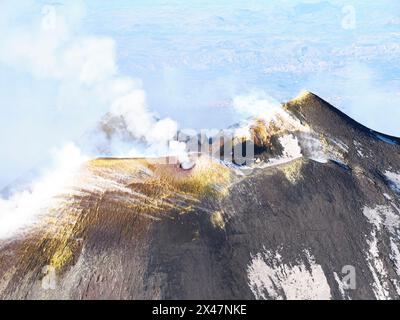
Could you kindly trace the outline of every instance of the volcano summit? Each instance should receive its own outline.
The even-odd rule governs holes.
[[[102,158],[87,161],[81,168],[68,189],[57,196],[45,207],[35,224],[0,242],[0,298],[5,299],[331,299],[398,299],[400,295],[400,139],[373,131],[358,123],[312,93],[306,93],[282,106],[282,110],[271,119],[246,119],[242,124],[229,128],[235,138],[230,149],[250,139],[254,144],[254,155],[249,163],[242,165],[229,161],[223,145],[211,153],[200,152],[193,161],[193,165],[182,167],[164,158],[132,158],[128,159]]]

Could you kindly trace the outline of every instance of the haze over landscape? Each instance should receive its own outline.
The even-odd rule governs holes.
[[[113,95],[104,90],[115,77],[134,79],[135,84],[128,85],[145,90],[148,108],[160,117],[173,119],[180,128],[223,128],[238,121],[243,116],[235,111],[232,102],[235,97],[261,91],[280,102],[290,100],[304,89],[314,92],[370,128],[393,135],[400,135],[398,124],[400,99],[399,59],[400,49],[400,5],[398,1],[272,1],[265,2],[249,1],[96,1],[84,3],[80,1],[53,2],[28,1],[1,1],[0,24],[0,140],[2,155],[0,170],[0,186],[5,186],[49,157],[50,150],[61,147],[68,141],[77,140],[109,110]],[[79,69],[85,67],[83,82]],[[66,63],[71,58],[75,58],[75,65]]]
[[[0,299],[12,299],[318,299],[400,299],[400,77],[400,3],[396,1],[217,1],[79,1],[0,1]]]

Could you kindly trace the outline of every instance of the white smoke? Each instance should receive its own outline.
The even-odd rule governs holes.
[[[147,106],[145,92],[142,90],[137,89],[130,92],[114,101],[111,107],[111,113],[117,116],[122,116],[127,126],[128,131],[137,139],[143,139],[150,145],[156,144],[157,147],[166,146],[166,142],[172,140],[177,133],[178,127],[176,122],[168,118],[157,120],[153,113],[151,113]]]
[[[266,123],[273,122],[276,124],[282,122],[278,125],[284,126],[288,129],[296,129],[300,131],[307,131],[308,129],[302,125],[300,121],[288,113],[278,101],[261,90],[253,90],[247,94],[236,96],[233,100],[233,105],[236,112],[244,117],[250,118],[250,122],[248,121],[241,127],[236,130],[237,131],[236,135],[244,136],[248,136],[248,128],[253,120],[256,118],[264,120]]]
[[[272,97],[268,95],[263,91],[259,90],[253,90],[247,94],[241,95],[236,96],[233,100],[233,104],[235,111],[243,116],[248,117],[260,117],[267,121],[271,120],[278,114],[284,112],[280,103]]]
[[[15,194],[6,200],[0,198],[0,239],[8,238],[13,235],[18,231],[34,223],[42,211],[48,207],[55,201],[55,197],[67,191],[73,180],[75,175],[81,166],[87,159],[74,144],[69,143],[63,149],[54,152],[52,168],[48,168],[37,181],[33,182],[31,186],[26,190]]]
[[[11,195],[8,199],[0,199],[0,238],[9,237],[18,230],[33,223],[55,196],[67,188],[76,171],[87,157],[73,144],[69,142],[96,124],[107,112],[123,118],[131,135],[147,145],[146,154],[168,154],[168,141],[174,138],[178,128],[177,123],[169,118],[159,119],[149,108],[146,101],[146,95],[139,81],[121,74],[118,69],[116,58],[116,45],[112,38],[86,35],[78,30],[85,11],[83,2],[78,0],[69,1],[60,7],[43,9],[45,13],[53,16],[43,16],[41,8],[35,1],[25,0],[17,4],[13,1],[2,1],[0,5],[0,71],[6,77],[12,78],[15,91],[24,93],[27,98],[22,99],[20,93],[10,96],[0,85],[0,96],[4,96],[0,116],[9,117],[11,122],[5,129],[2,125],[1,144],[10,159],[15,159],[20,163],[11,169],[15,173],[23,172],[34,164],[31,159],[39,159],[37,154],[43,154],[45,158],[49,149],[56,145],[65,144],[64,148],[55,157],[53,167],[31,184],[28,190]],[[16,129],[22,123],[12,123],[16,116],[12,113],[18,113],[19,121],[26,124],[23,128],[24,134],[19,137],[14,134]],[[126,156],[137,155],[142,151],[132,144]],[[118,154],[121,142],[116,140],[113,149]],[[17,22],[24,17],[29,19],[23,25]],[[10,133],[15,135],[10,140]]]
[[[0,117],[9,121],[1,121],[0,143],[8,156],[4,161],[4,168],[0,168],[0,176],[8,176],[7,180],[13,180],[17,174],[29,170],[35,163],[47,157],[48,150],[61,144],[75,139],[97,124],[101,117],[110,112],[123,117],[132,135],[148,144],[148,150],[159,153],[165,153],[170,139],[177,133],[177,123],[170,119],[159,119],[148,107],[145,93],[139,80],[121,74],[118,69],[115,40],[110,37],[87,35],[80,26],[85,14],[85,8],[83,1],[73,0],[50,8],[42,7],[32,0],[24,0],[17,3],[8,0],[0,2],[0,71],[7,86],[0,86],[0,95],[2,102]],[[116,141],[112,149],[117,153],[124,153],[119,148],[120,142]],[[133,144],[129,153],[134,153],[135,148]],[[4,177],[0,182],[0,186],[6,182]],[[10,131],[13,135],[13,140],[9,139]],[[25,23],[19,23],[23,18]],[[14,134],[19,130],[21,134]]]

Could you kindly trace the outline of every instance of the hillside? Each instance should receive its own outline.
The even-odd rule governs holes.
[[[91,160],[82,167],[68,193],[59,195],[37,224],[12,239],[0,241],[0,299],[325,299],[398,299],[400,295],[400,139],[369,130],[312,93],[305,94],[283,105],[284,114],[270,122],[257,119],[250,120],[249,131],[255,142],[255,161],[245,166],[215,159],[214,155],[200,154],[191,170],[184,170],[172,159],[126,159],[104,158]],[[350,267],[355,271],[355,288],[346,288],[343,279]]]

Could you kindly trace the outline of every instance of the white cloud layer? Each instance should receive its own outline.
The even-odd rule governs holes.
[[[40,210],[50,207],[56,200],[56,197],[68,191],[68,187],[72,184],[75,175],[78,171],[80,167],[87,159],[74,144],[71,143],[66,145],[63,149],[55,151],[53,157],[53,165],[45,171],[40,179],[36,180],[28,189],[13,195],[7,200],[0,198],[0,240],[14,235],[18,231],[34,223],[39,216],[44,211]]]
[[[146,99],[146,95],[139,81],[124,75],[118,69],[116,54],[116,44],[113,38],[87,34],[80,27],[85,15],[85,8],[82,1],[76,0],[66,2],[59,6],[38,5],[35,1],[23,0],[24,6],[11,1],[3,1],[0,5],[2,22],[0,26],[0,73],[0,98],[2,102],[0,113],[0,138],[6,157],[1,160],[5,165],[0,167],[0,187],[6,182],[15,178],[15,174],[29,170],[36,162],[46,158],[48,150],[72,139],[76,139],[90,129],[109,111],[125,118],[129,130],[133,136],[151,145],[156,144],[165,148],[159,151],[165,151],[168,140],[172,138],[177,130],[176,122],[168,118],[159,120],[155,113],[149,110]]]

